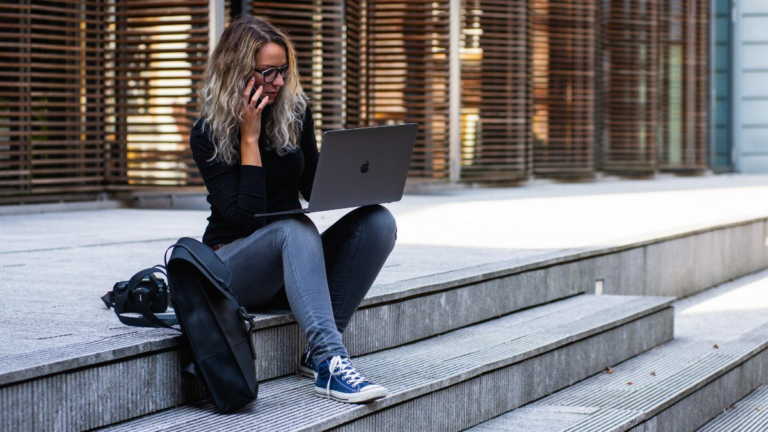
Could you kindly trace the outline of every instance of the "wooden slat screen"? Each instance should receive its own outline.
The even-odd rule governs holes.
[[[664,0],[601,0],[600,9],[599,53],[600,57],[599,81],[600,169],[607,171],[622,171],[628,173],[653,172],[657,164],[658,115],[659,104],[658,75],[658,38],[659,2]]]
[[[412,178],[427,179],[448,179],[449,172],[449,0],[426,1],[420,0],[373,0],[368,2],[365,19],[367,36],[365,50],[367,77],[365,88],[365,121],[371,125],[413,122],[419,123],[419,132],[409,173]]]
[[[462,126],[461,179],[475,181],[497,181],[525,179],[529,175],[531,163],[530,149],[531,145],[530,60],[530,6],[528,2],[516,2],[505,0],[462,0],[461,86]]]
[[[359,127],[368,125],[365,112],[367,75],[366,49],[365,42],[368,34],[365,22],[367,15],[367,0],[347,0],[344,2],[345,14],[344,26],[345,32],[343,80],[344,84],[344,92],[342,100],[344,120],[343,125],[347,128]]]
[[[696,160],[697,168],[706,169],[709,165],[707,161],[708,157],[710,135],[709,131],[711,119],[710,103],[711,91],[711,64],[710,60],[711,52],[711,33],[710,29],[711,21],[711,5],[710,0],[696,0],[696,37],[694,42],[696,46],[695,55],[696,59],[695,74],[697,83],[695,101],[695,124]]]
[[[51,194],[64,195],[103,191],[103,89],[101,79],[101,41],[103,5],[99,2],[83,0],[22,0],[0,4],[0,130],[0,203],[12,202],[39,195]]]
[[[461,0],[461,180],[474,182],[520,180],[533,175],[589,175],[597,170],[626,173],[703,170],[707,167],[709,84],[709,0]],[[0,4],[0,198],[1,203],[94,197],[105,192],[155,187],[203,185],[188,150],[189,130],[199,114],[195,91],[209,51],[209,0],[17,0]],[[419,123],[420,129],[409,175],[412,180],[446,181],[449,177],[449,58],[450,0],[300,0],[289,2],[227,0],[227,15],[244,9],[285,29],[296,46],[302,79],[313,109],[318,139],[325,130],[408,122]]]
[[[189,132],[198,115],[198,107],[195,88],[199,80],[208,56],[208,0],[108,0],[109,6],[106,18],[108,26],[105,60],[107,109],[106,132],[108,165],[107,180],[112,189],[144,187],[203,185],[189,151]]]
[[[660,168],[670,170],[702,170],[707,168],[708,53],[708,37],[709,9],[707,0],[668,0],[662,3],[660,36],[661,50],[660,126],[659,131],[660,155]]]
[[[595,85],[597,17],[597,0],[533,0],[533,47],[534,115],[533,119],[534,173],[541,175],[592,175],[595,170],[595,114],[596,92]]]

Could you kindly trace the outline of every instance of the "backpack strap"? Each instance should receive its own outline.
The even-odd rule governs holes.
[[[241,305],[238,310],[239,316],[247,323],[248,327],[248,339],[249,345],[251,349],[254,361],[257,359],[257,354],[256,349],[254,343],[254,336],[256,329],[255,321],[252,315],[248,314],[247,310]]]
[[[151,311],[146,305],[135,297],[133,293],[143,279],[147,276],[156,273],[166,274],[164,271],[156,266],[142,270],[134,275],[129,281],[125,291],[120,294],[114,296],[114,311],[120,321],[124,324],[132,326],[145,327],[157,327],[166,328],[181,331],[171,326],[178,324],[175,313],[171,312],[156,314]],[[123,311],[126,303],[130,304],[132,308],[140,313],[143,317],[131,317],[122,315],[120,311]]]

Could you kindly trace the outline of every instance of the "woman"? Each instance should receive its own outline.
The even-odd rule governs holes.
[[[382,268],[395,243],[396,227],[392,213],[380,206],[368,206],[353,210],[320,235],[310,219],[302,215],[278,218],[256,218],[252,215],[300,208],[299,191],[309,201],[318,158],[312,115],[301,87],[294,50],[286,35],[268,23],[249,17],[242,17],[231,23],[208,61],[199,92],[202,105],[201,118],[194,127],[190,139],[193,156],[207,188],[212,213],[202,241],[216,251],[232,272],[232,287],[243,305],[250,310],[290,307],[308,341],[308,352],[301,357],[300,371],[315,378],[315,393],[345,402],[362,403],[385,396],[386,389],[367,380],[355,369],[341,340],[341,334]]]

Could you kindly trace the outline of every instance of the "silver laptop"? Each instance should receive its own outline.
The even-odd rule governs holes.
[[[402,197],[418,129],[418,123],[329,131],[324,133],[321,150],[312,190],[311,198],[308,208],[254,215],[258,217],[262,217],[301,213],[308,213],[400,201]]]

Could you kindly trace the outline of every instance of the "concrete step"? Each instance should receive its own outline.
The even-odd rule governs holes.
[[[178,371],[190,360],[177,331],[128,327],[119,323],[111,311],[103,310],[104,319],[112,323],[109,336],[87,341],[0,357],[0,431],[6,425],[14,425],[13,430],[39,430],[87,429],[115,423],[199,399],[201,394],[197,383],[182,376]],[[489,269],[469,269],[376,287],[355,315],[344,336],[345,344],[353,357],[406,344],[530,307],[577,295],[594,285],[593,277],[579,261],[520,272],[504,267]],[[256,347],[259,353],[257,371],[260,381],[295,373],[300,355],[306,343],[292,315],[286,311],[273,311],[257,315]]]
[[[762,325],[741,337],[715,344],[709,341],[680,338],[612,368],[612,373],[604,372],[536,402],[491,420],[471,429],[475,432],[504,431],[622,431],[626,430],[647,431],[694,431],[750,392],[768,380],[768,325]]]
[[[768,430],[768,384],[760,387],[749,395],[735,404],[730,406],[720,415],[700,429],[699,432],[762,432]]]
[[[572,384],[603,369],[608,365],[623,361],[671,339],[673,315],[670,298],[583,295],[537,307],[444,334],[440,336],[356,358],[355,363],[370,379],[387,387],[390,394],[385,398],[366,405],[344,404],[314,396],[312,380],[291,376],[263,382],[258,400],[237,413],[225,416],[216,414],[209,403],[200,402],[164,411],[113,426],[109,430],[322,430],[336,428],[343,430],[459,430],[469,427]]]

